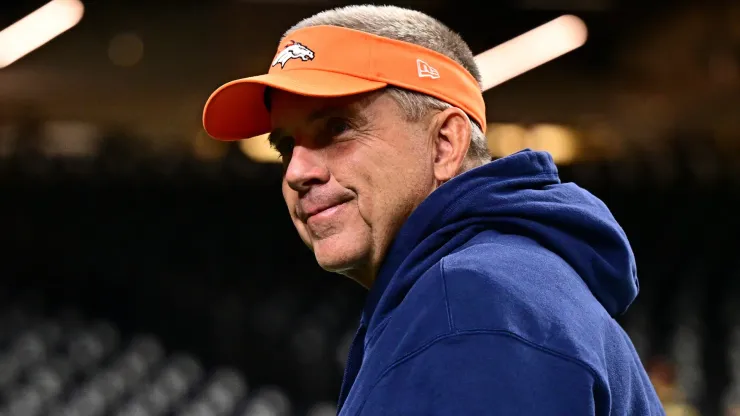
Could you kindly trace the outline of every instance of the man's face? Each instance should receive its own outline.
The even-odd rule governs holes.
[[[435,187],[432,137],[423,123],[408,123],[396,102],[386,94],[377,93],[341,98],[318,98],[297,96],[283,91],[273,91],[271,97],[271,119],[273,130],[270,140],[283,156],[284,170],[282,192],[294,224],[302,240],[312,249],[320,266],[327,270],[344,274],[369,287],[395,234],[414,209]]]

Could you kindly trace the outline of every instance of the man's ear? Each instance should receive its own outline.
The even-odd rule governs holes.
[[[435,178],[441,183],[448,181],[461,172],[463,164],[470,145],[471,127],[468,116],[459,108],[453,107],[444,110],[434,116],[434,120],[432,124],[432,131],[435,154],[434,161],[434,170]]]

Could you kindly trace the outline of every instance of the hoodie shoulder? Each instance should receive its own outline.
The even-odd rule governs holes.
[[[493,235],[484,232],[465,248],[444,258],[441,267],[448,300],[451,326],[455,332],[480,331],[502,331],[510,333],[541,347],[591,364],[595,361],[599,361],[598,352],[603,341],[602,334],[616,330],[612,326],[616,324],[571,266],[557,255],[525,237],[506,235]]]

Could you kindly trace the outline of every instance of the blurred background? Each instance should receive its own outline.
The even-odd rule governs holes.
[[[280,168],[259,141],[226,144],[209,140],[201,126],[201,109],[210,93],[225,81],[266,72],[282,32],[303,17],[350,2],[323,0],[127,0],[86,0],[82,19],[71,29],[0,69],[0,332],[0,415],[49,415],[318,416],[333,415],[349,343],[359,316],[365,292],[346,279],[321,271],[295,233],[280,194]],[[492,156],[501,157],[526,147],[552,152],[565,181],[574,181],[603,199],[626,230],[636,253],[642,293],[620,322],[630,334],[670,415],[740,415],[740,20],[740,1],[507,0],[487,3],[466,0],[384,1],[425,11],[463,35],[476,55],[566,13],[581,17],[589,31],[583,47],[485,92]],[[33,0],[0,0],[0,31],[48,2]],[[0,59],[10,43],[0,32]]]

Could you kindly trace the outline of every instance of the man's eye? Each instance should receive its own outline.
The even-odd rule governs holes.
[[[340,118],[333,118],[327,121],[327,131],[332,137],[340,135],[344,133],[350,129],[350,124],[347,120]]]

